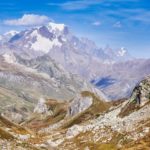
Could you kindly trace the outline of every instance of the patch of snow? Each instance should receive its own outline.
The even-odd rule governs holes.
[[[48,53],[50,50],[51,49],[55,46],[57,47],[61,47],[62,43],[61,44],[57,38],[56,38],[51,41],[50,39],[44,37],[37,32],[37,30],[35,30],[31,35],[32,39],[34,36],[36,39],[36,41],[35,42],[31,44],[31,49],[35,50],[36,51],[41,51],[45,53]]]
[[[12,30],[10,31],[9,31],[5,33],[4,32],[4,36],[11,36],[11,37],[19,33],[18,31]]]
[[[67,39],[63,37],[61,39],[64,43],[65,41],[66,43]]]
[[[11,54],[6,53],[4,54],[3,55],[3,56],[6,62],[9,63],[15,63],[16,61],[16,59],[14,55],[10,53]]]
[[[63,31],[65,27],[65,25],[63,24],[58,24],[51,22],[49,23],[48,24],[48,29],[51,30],[56,30]]]
[[[125,48],[123,46],[120,51],[119,49],[117,56],[119,56],[123,57],[127,52]]]

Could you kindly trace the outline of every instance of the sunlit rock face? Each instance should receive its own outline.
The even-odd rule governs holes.
[[[73,116],[77,114],[82,112],[92,105],[93,101],[92,97],[84,97],[81,95],[77,95],[72,101],[70,104],[70,107],[68,113],[69,116]]]

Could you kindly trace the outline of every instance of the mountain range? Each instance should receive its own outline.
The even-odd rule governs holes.
[[[92,41],[86,38],[80,38],[72,34],[70,30],[66,25],[51,22],[46,25],[29,28],[23,31],[10,31],[0,36],[0,149],[4,150],[6,149],[10,150],[14,149],[19,150],[70,150],[74,149],[79,150],[128,150],[135,149],[148,150],[150,147],[150,119],[149,115],[150,111],[150,76],[150,59],[138,59],[128,53],[127,49],[123,47],[115,50],[107,46],[104,48],[100,48]],[[137,89],[140,89],[141,97],[141,104],[137,103]]]
[[[100,48],[92,41],[86,38],[80,38],[72,34],[69,27],[63,24],[59,24],[51,22],[46,25],[30,28],[20,32],[16,31],[12,31],[8,32],[1,36],[0,41],[0,54],[10,53],[14,53],[20,56],[24,59],[36,59],[37,57],[41,57],[39,61],[44,62],[45,57],[49,57],[62,66],[66,71],[79,76],[83,79],[91,83],[99,89],[102,90],[109,99],[112,100],[120,99],[125,97],[129,97],[134,86],[142,79],[150,73],[149,65],[150,61],[149,59],[137,59],[132,56],[128,53],[127,49],[123,47],[118,49],[114,50],[108,46],[104,48]],[[125,85],[123,89],[119,88],[123,85]]]

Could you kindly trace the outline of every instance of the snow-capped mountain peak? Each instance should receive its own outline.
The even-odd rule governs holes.
[[[51,22],[47,25],[38,27],[34,27],[34,28],[23,31],[13,36],[9,41],[12,44],[17,44],[17,47],[20,47],[29,50],[39,52],[41,56],[41,52],[45,54],[46,53],[50,52],[52,49],[56,47],[59,48],[63,45],[61,44],[66,41],[65,35],[66,27],[64,24],[58,24]]]
[[[54,31],[58,30],[59,31],[63,31],[66,26],[64,25],[66,24],[57,24],[53,22],[49,22],[47,26],[50,31]]]
[[[118,52],[117,56],[121,56],[122,57],[126,55],[127,53],[127,52],[126,48],[122,47]]]
[[[19,33],[19,32],[15,30],[11,30],[9,31],[5,33],[4,32],[4,36],[10,36],[11,37]]]

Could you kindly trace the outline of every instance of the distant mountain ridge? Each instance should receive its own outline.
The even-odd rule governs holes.
[[[92,55],[92,57],[97,57],[101,60],[105,60],[116,61],[121,57],[121,59],[122,59],[128,56],[128,60],[130,57],[126,49],[124,48],[119,49],[121,50],[113,51],[111,48],[107,47],[104,49],[98,48],[94,42],[86,38],[79,38],[72,34],[67,26],[63,24],[58,24],[50,22],[50,23],[46,24],[48,25],[36,27],[19,32],[16,31],[12,31],[8,32],[2,36],[5,41],[5,47],[7,44],[9,49],[9,46],[14,46],[13,48],[14,52],[20,48],[22,49],[20,51],[25,50],[30,54],[29,51],[36,51],[37,55],[44,54],[48,54],[52,55],[51,53],[57,52],[61,52],[62,50],[63,56],[64,54],[63,59],[66,60],[70,53],[75,54],[73,55],[77,54]],[[5,39],[6,35],[7,37],[9,34],[9,38]],[[31,56],[34,57],[34,55]]]
[[[89,82],[94,81],[93,84],[104,91],[107,96],[111,99],[116,99],[125,97],[130,95],[130,93],[135,84],[141,80],[144,77],[150,73],[150,69],[147,68],[144,72],[144,70],[149,62],[149,60],[136,59],[128,53],[127,48],[121,47],[120,49],[114,50],[109,46],[102,48],[97,47],[94,42],[86,38],[79,38],[71,33],[70,29],[65,25],[51,22],[46,25],[37,27],[30,28],[20,32],[13,32],[13,34],[9,34],[9,38],[5,38],[5,34],[1,36],[0,44],[1,54],[9,52],[14,52],[22,57],[26,59],[34,59],[37,57],[45,56],[49,56],[58,63],[62,65],[67,71],[80,76]],[[105,82],[110,82],[111,78],[113,80],[113,84],[105,85],[100,82],[104,78],[109,79]],[[119,87],[125,83],[128,85],[126,89],[123,90]],[[134,78],[131,81],[131,75]],[[130,75],[125,77],[126,74],[130,74]],[[134,69],[135,67],[138,71],[138,72]],[[143,70],[142,74],[140,70]],[[118,97],[118,93],[122,93],[119,95]]]

